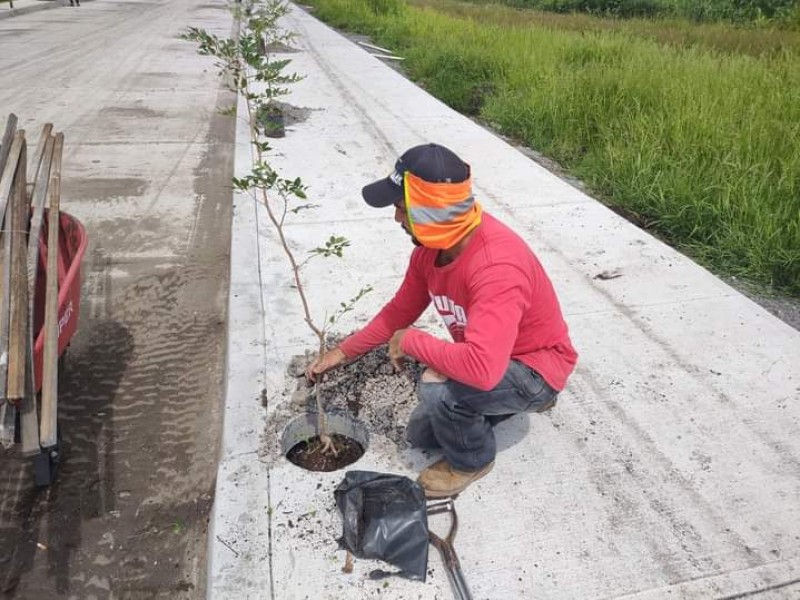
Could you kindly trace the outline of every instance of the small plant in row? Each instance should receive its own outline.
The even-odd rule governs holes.
[[[181,37],[197,43],[199,54],[215,57],[219,74],[224,77],[228,88],[244,98],[252,152],[252,165],[249,173],[231,180],[235,189],[251,196],[263,205],[289,264],[307,328],[317,337],[319,355],[326,351],[326,340],[337,322],[343,315],[353,310],[354,306],[372,287],[366,286],[351,298],[340,302],[335,310],[325,313],[321,321],[314,318],[302,276],[303,268],[315,258],[342,257],[350,241],[345,237],[333,235],[311,250],[301,259],[288,243],[285,233],[286,218],[317,207],[307,197],[307,187],[299,177],[285,177],[270,163],[269,154],[272,149],[267,139],[275,134],[281,112],[277,99],[288,94],[290,85],[301,80],[301,75],[286,72],[291,60],[277,57],[275,51],[291,44],[294,34],[283,29],[278,21],[290,11],[284,0],[267,0],[260,2],[250,0],[233,5],[234,15],[243,26],[236,37],[221,37],[199,28],[189,27]],[[329,432],[322,396],[323,380],[317,379],[315,394],[319,451],[336,456],[338,451]]]

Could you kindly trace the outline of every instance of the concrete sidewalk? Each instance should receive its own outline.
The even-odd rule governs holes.
[[[69,7],[69,0],[13,0],[13,7],[8,3],[0,3],[0,19],[16,16],[45,9],[61,7]]]
[[[439,102],[351,42],[296,7],[285,24],[299,35],[290,67],[305,76],[287,101],[305,110],[306,119],[290,125],[285,139],[274,140],[274,161],[285,177],[301,176],[318,208],[287,228],[293,245],[302,252],[336,232],[353,241],[344,260],[312,263],[306,274],[312,304],[317,315],[367,284],[376,288],[339,327],[342,332],[361,325],[396,291],[412,247],[389,213],[369,209],[360,198],[360,186],[388,172],[403,149],[429,140],[444,143],[473,165],[476,195],[486,209],[525,236],[545,265],[559,293],[581,362],[552,414],[513,418],[497,428],[500,451],[495,470],[456,500],[461,524],[455,544],[475,599],[577,598],[792,598],[800,594],[800,334],[680,254],[543,169],[507,143]],[[277,438],[292,412],[286,369],[291,357],[315,346],[303,323],[287,266],[261,208],[241,194],[235,198],[225,430],[210,541],[209,598],[421,599],[453,597],[437,554],[431,550],[427,583],[367,578],[381,563],[357,559],[354,574],[341,573],[345,553],[336,547],[341,526],[331,493],[345,473],[306,473],[285,461]],[[373,434],[366,456],[350,468],[414,475],[431,459]],[[246,126],[242,122],[237,138],[237,174],[248,172],[250,156]],[[441,332],[432,313],[425,313],[422,326]],[[603,281],[597,274],[618,270],[619,277]]]

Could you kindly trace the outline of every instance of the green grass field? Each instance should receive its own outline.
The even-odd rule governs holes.
[[[796,0],[497,0],[498,3],[516,7],[561,13],[579,13],[620,18],[642,17],[651,18],[662,18],[679,17],[696,22],[710,22],[721,21],[762,25],[766,23],[795,26],[800,16],[800,8]],[[479,3],[486,3],[486,0],[470,0]]]
[[[456,110],[475,116],[552,158],[589,185],[595,193],[700,262],[725,275],[735,275],[800,296],[800,33],[791,30],[669,21],[601,19],[584,15],[560,15],[449,0],[340,0],[313,0],[317,15],[335,26],[366,34],[404,56],[409,75]]]

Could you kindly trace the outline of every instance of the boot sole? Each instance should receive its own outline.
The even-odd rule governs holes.
[[[461,492],[431,492],[425,489],[425,498],[429,500],[448,498],[457,499]]]
[[[461,493],[474,483],[489,474],[493,470],[494,463],[491,463],[491,467],[487,469],[478,476],[477,476],[463,486],[455,490],[429,490],[420,484],[423,488],[426,499],[457,498],[460,493]]]
[[[539,413],[545,412],[550,410],[556,405],[557,399],[555,398],[533,411]]]

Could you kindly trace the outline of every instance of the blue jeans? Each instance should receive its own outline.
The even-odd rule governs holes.
[[[406,438],[412,447],[425,448],[440,448],[449,464],[457,470],[477,471],[495,460],[496,446],[493,426],[505,419],[522,412],[541,412],[550,408],[555,404],[558,392],[548,385],[538,373],[519,362],[512,360],[503,378],[495,388],[489,391],[479,390],[450,379],[442,383],[420,382],[418,386],[419,403],[410,416],[406,431]]]

